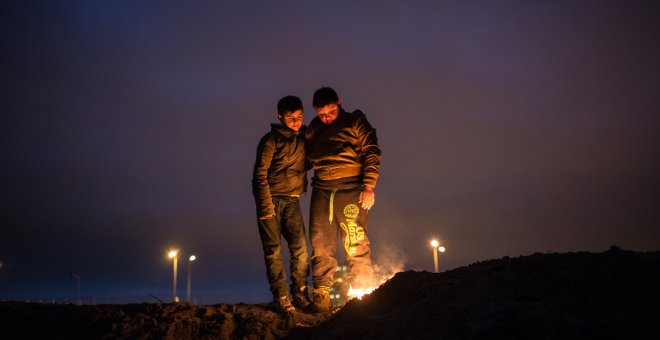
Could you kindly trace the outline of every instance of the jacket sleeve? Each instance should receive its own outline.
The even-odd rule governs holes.
[[[363,184],[375,187],[379,176],[379,172],[381,157],[381,150],[378,144],[376,130],[371,126],[366,117],[362,112],[356,111],[357,115],[354,126],[358,140],[358,145],[361,151],[360,156],[360,160],[363,170]]]
[[[268,179],[268,174],[275,149],[275,145],[270,133],[267,133],[260,141],[257,150],[257,154],[253,172],[252,183],[252,187],[257,209],[258,216],[261,217],[275,214],[275,209],[272,201]]]
[[[306,172],[312,169],[312,166],[308,156],[307,158],[307,156],[310,148],[310,140],[312,136],[312,130],[306,126],[304,124],[301,128],[302,132],[305,154],[305,164],[304,171]],[[306,191],[307,183],[306,176],[305,177],[305,193]]]

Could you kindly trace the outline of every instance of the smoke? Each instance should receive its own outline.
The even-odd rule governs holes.
[[[406,261],[406,256],[402,249],[396,245],[391,243],[381,241],[381,242],[376,245],[375,253],[379,255],[373,259],[374,278],[379,284],[386,281],[397,273],[398,273],[404,270]]]

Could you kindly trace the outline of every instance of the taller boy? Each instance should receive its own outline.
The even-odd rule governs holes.
[[[291,290],[294,306],[305,309],[310,303],[307,290],[307,278],[309,274],[308,252],[304,224],[299,203],[299,196],[307,189],[305,143],[302,133],[303,128],[303,108],[301,100],[294,96],[288,96],[281,99],[277,105],[279,124],[271,124],[271,130],[259,142],[252,180],[253,194],[255,198],[257,209],[259,231],[264,253],[267,276],[272,294],[274,307],[283,312],[292,312],[294,308],[289,299],[285,273],[282,262],[281,249],[281,235],[287,241],[290,254]]]
[[[337,267],[337,262],[334,256],[338,234],[340,233],[347,260],[350,284],[354,288],[368,288],[373,275],[369,240],[367,234],[368,212],[375,202],[374,190],[379,174],[381,151],[377,141],[376,131],[367,120],[366,116],[360,111],[350,113],[343,110],[338,95],[333,89],[325,87],[317,90],[313,98],[313,105],[318,115],[311,122],[305,133],[308,144],[308,158],[314,170],[312,181],[313,190],[310,207],[310,238],[313,251],[311,259],[312,265],[314,292],[313,310],[321,312],[328,310],[330,306],[329,291],[333,284],[333,277]]]

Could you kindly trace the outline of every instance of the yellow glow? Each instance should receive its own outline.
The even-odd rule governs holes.
[[[437,249],[441,252],[445,252],[446,250],[447,249],[443,246],[441,246]]]
[[[434,248],[439,246],[439,242],[438,241],[434,239],[434,240],[431,241],[431,246],[434,247]]]
[[[191,255],[189,258],[190,261],[195,261],[196,260],[196,256],[195,255]]]
[[[347,294],[349,300],[354,298],[361,299],[364,295],[368,295],[374,291],[376,287],[371,287],[364,289],[353,289],[351,285]]]
[[[370,281],[372,286],[362,289],[356,289],[349,285],[349,289],[346,295],[348,300],[356,299],[362,299],[362,297],[371,293],[381,285],[393,277],[395,273],[387,276],[384,276],[381,278],[379,283],[374,280]],[[339,298],[339,296],[336,297]]]
[[[169,258],[173,258],[177,256],[178,254],[178,250],[170,250],[168,254]]]

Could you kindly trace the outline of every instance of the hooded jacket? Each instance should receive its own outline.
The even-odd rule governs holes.
[[[381,151],[377,140],[376,131],[367,120],[365,114],[358,110],[351,113],[341,110],[336,120],[331,125],[326,125],[317,116],[312,120],[305,133],[308,144],[308,158],[314,171],[312,186],[323,189],[346,189],[359,188],[365,185],[375,187],[378,179],[381,156]]]
[[[297,196],[306,191],[307,180],[306,175],[306,162],[305,143],[303,135],[305,127],[304,126],[297,132],[292,130],[281,124],[271,124],[271,131],[262,137],[258,145],[252,180],[252,187],[259,217],[275,214],[274,207],[271,196]]]

